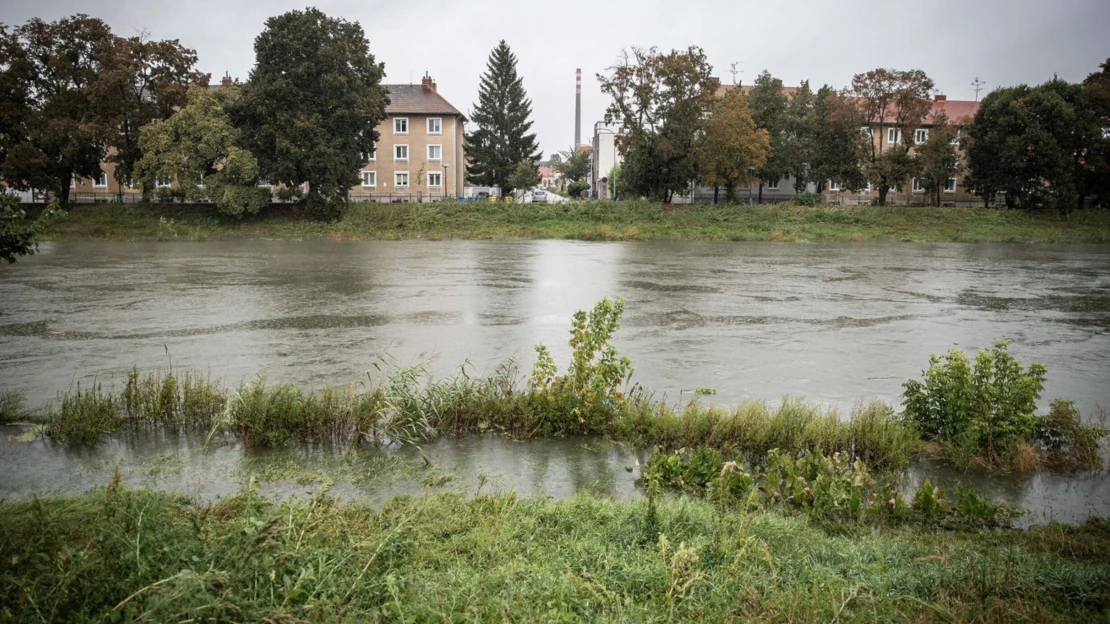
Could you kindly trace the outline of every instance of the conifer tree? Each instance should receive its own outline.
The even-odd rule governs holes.
[[[467,155],[470,160],[468,176],[471,183],[483,186],[498,186],[506,193],[512,190],[509,178],[522,160],[536,164],[540,157],[534,133],[529,133],[531,126],[531,101],[527,98],[523,83],[516,70],[517,59],[503,39],[492,52],[480,83],[479,99],[471,115],[475,130],[466,136]]]

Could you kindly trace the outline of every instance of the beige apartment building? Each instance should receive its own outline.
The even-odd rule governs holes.
[[[465,177],[464,136],[465,116],[438,93],[435,81],[426,75],[419,85],[385,85],[391,100],[386,109],[386,118],[378,126],[379,142],[359,173],[359,183],[352,187],[349,194],[351,201],[407,202],[418,201],[440,201],[462,195]],[[119,184],[114,177],[115,164],[104,162],[100,177],[89,179],[77,178],[71,184],[70,201],[76,203],[141,202],[142,192],[138,185]],[[173,180],[157,180],[155,191],[174,188],[178,184]],[[209,87],[229,86],[233,84],[228,76],[222,84]]]

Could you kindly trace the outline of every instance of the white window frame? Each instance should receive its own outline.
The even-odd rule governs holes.
[[[439,171],[430,171],[427,175],[427,186],[430,188],[442,188],[443,182],[443,172]],[[432,176],[436,176],[440,181],[437,183],[432,183]]]
[[[961,132],[958,127],[953,134],[953,136],[950,142],[951,145],[959,145]]]
[[[872,190],[872,186],[870,182],[869,180],[861,192],[862,193],[870,193]]]
[[[106,189],[108,186],[108,177],[106,172],[100,169],[99,175],[92,179],[92,185],[94,189]],[[102,176],[103,184],[100,183],[99,180]]]
[[[409,118],[405,117],[395,117],[393,120],[393,135],[405,135],[409,134]],[[399,129],[399,125],[403,123],[403,129]]]
[[[156,176],[155,183],[156,188],[170,188],[172,185],[172,178],[168,179],[157,177]]]
[[[272,188],[272,183],[268,180],[263,179],[258,183],[258,187],[263,188]]]
[[[861,126],[860,130],[861,134],[867,136],[869,139],[873,137],[873,129],[869,126]]]
[[[360,174],[360,180],[362,188],[376,188],[376,171],[362,171]]]
[[[780,180],[772,181],[766,181],[765,183],[767,190],[775,191],[779,191],[779,184]]]
[[[828,182],[828,189],[831,191],[841,191],[841,187],[840,183],[830,180]]]
[[[71,175],[70,186],[71,189],[77,187],[77,181],[76,176]]]
[[[375,162],[376,160],[376,144],[372,149],[367,158],[367,162]]]
[[[897,186],[891,185],[888,190],[888,194],[891,193],[895,193],[899,192]]]
[[[443,152],[441,144],[428,144],[427,147],[427,160],[432,161],[442,161],[442,152]],[[433,148],[437,148],[439,152],[438,156],[433,156],[432,151]]]
[[[927,142],[929,134],[929,130],[925,128],[920,128],[915,130],[915,137],[914,135],[915,144],[923,144]]]
[[[427,134],[432,135],[440,135],[443,133],[442,128],[442,117],[429,117],[426,121],[426,126]],[[433,122],[435,122],[439,129],[433,129]]]
[[[887,143],[890,145],[897,145],[900,141],[901,137],[899,128],[887,128]]]
[[[947,193],[955,193],[956,191],[958,182],[956,178],[948,178],[945,183],[944,192]],[[952,186],[949,189],[949,183]]]
[[[407,144],[395,144],[394,147],[394,161],[408,161],[410,156],[409,145]],[[399,156],[399,153],[403,147],[404,155],[403,157]]]
[[[912,193],[924,193],[925,190],[921,183],[920,179],[916,178],[912,178]]]
[[[409,188],[410,184],[410,176],[408,170],[403,172],[395,172],[394,179],[394,188]],[[404,184],[400,184],[400,176],[404,175]]]

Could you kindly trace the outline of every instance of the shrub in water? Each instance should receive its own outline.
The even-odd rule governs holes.
[[[905,414],[922,435],[944,441],[954,441],[968,435],[980,450],[993,457],[1035,437],[1040,427],[1035,408],[1045,380],[1046,367],[1036,362],[1024,368],[1008,351],[1009,340],[1001,340],[990,351],[980,350],[973,365],[963,351],[952,349],[943,357],[931,356],[929,368],[924,373],[924,382],[909,380],[903,385]]]

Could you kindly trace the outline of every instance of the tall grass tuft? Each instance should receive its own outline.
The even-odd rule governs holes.
[[[29,415],[26,407],[24,394],[21,390],[5,390],[0,393],[0,425],[9,424],[24,421]]]

